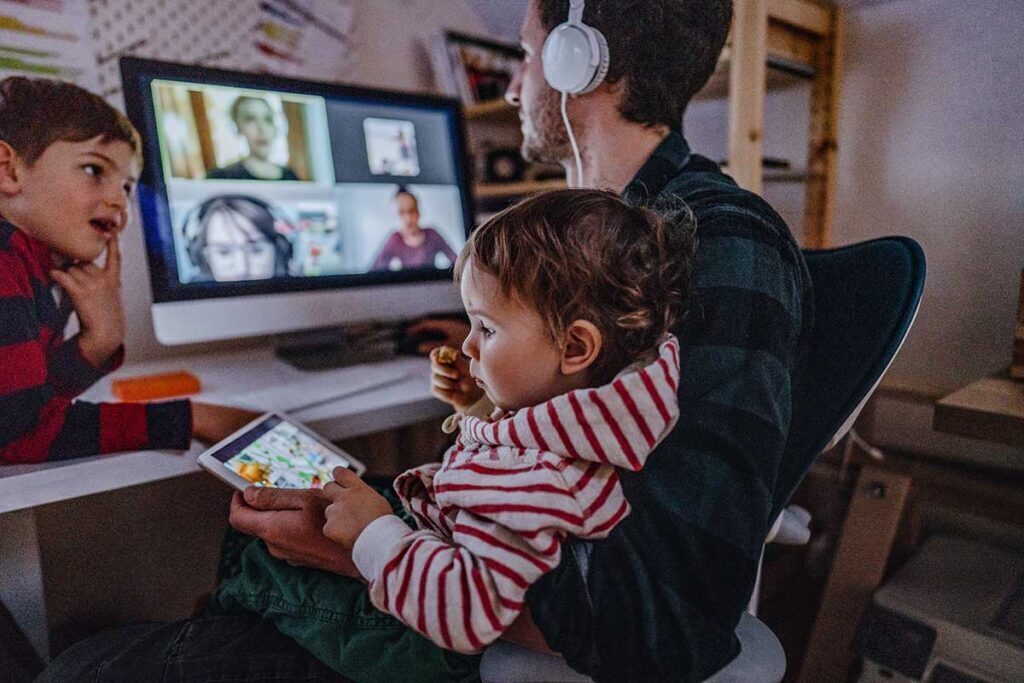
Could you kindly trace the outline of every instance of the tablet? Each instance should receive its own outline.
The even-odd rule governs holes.
[[[346,467],[360,475],[366,470],[364,466],[345,452],[286,415],[279,413],[266,413],[201,454],[198,458],[199,465],[222,480],[240,490],[253,486],[301,489],[322,487],[325,483],[332,480],[331,471],[338,466]]]

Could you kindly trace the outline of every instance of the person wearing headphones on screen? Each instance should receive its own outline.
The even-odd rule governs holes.
[[[293,249],[285,234],[294,231],[293,226],[282,218],[270,204],[258,198],[245,195],[217,195],[203,201],[186,214],[182,228],[189,260],[198,268],[197,280],[204,281],[229,282],[266,279],[289,276],[289,265]]]
[[[682,131],[686,106],[712,75],[731,25],[732,0],[529,0],[520,35],[525,58],[506,95],[521,111],[524,157],[562,162],[571,185],[613,190],[632,205],[677,198],[692,208],[698,244],[693,269],[694,304],[687,319],[672,330],[680,340],[682,363],[677,400],[687,408],[641,472],[622,475],[622,488],[633,512],[603,540],[568,539],[558,565],[527,590],[525,609],[502,638],[537,650],[558,652],[570,666],[597,681],[701,681],[726,665],[739,652],[734,630],[751,594],[766,533],[775,476],[789,432],[792,392],[813,320],[811,285],[803,257],[783,219],[763,199],[737,186],[714,162],[693,152]],[[327,501],[321,493],[259,489],[232,505],[231,524],[258,537],[283,561],[355,576],[351,556],[321,533]],[[260,640],[273,643],[276,666],[288,658],[292,672],[309,671],[318,662],[263,621],[231,621],[233,644],[247,643],[263,656]],[[201,647],[197,635],[227,629],[225,621],[188,621],[188,656],[203,656],[207,670],[250,671],[256,656],[240,657],[241,648],[210,639]],[[408,332],[440,331],[448,337],[439,343],[460,347],[469,329],[459,321],[424,321]],[[451,370],[435,366],[433,382],[440,396],[459,385],[465,363]],[[180,642],[182,624],[166,626],[162,642]],[[318,612],[330,614],[331,598],[327,590],[319,595]]]

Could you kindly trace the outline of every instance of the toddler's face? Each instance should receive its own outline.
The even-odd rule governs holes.
[[[124,141],[101,142],[99,136],[84,142],[59,141],[50,145],[31,166],[18,162],[20,190],[16,199],[25,217],[19,227],[61,256],[76,262],[91,262],[97,259],[111,239],[123,230],[128,220],[128,200],[138,174],[137,163],[129,145]]]
[[[548,333],[540,315],[517,300],[504,296],[495,277],[474,267],[471,260],[464,269],[461,284],[462,299],[471,321],[471,331],[463,346],[463,352],[470,357],[470,372],[492,401],[504,410],[515,410],[541,403],[569,390],[568,381],[560,372],[561,350]]]

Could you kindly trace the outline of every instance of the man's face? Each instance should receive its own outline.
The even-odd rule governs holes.
[[[560,112],[560,94],[548,85],[544,77],[541,55],[548,32],[541,23],[536,3],[530,0],[521,30],[521,46],[524,52],[524,61],[515,74],[506,94],[506,100],[519,108],[523,140],[521,152],[527,161],[560,162],[570,157],[571,150]]]
[[[22,205],[24,219],[19,227],[60,256],[74,262],[93,262],[103,252],[109,240],[121,232],[128,222],[128,200],[137,176],[137,164],[130,146],[124,141],[101,142],[101,136],[82,142],[57,141],[50,145],[31,165],[17,161],[18,187],[17,201]]]

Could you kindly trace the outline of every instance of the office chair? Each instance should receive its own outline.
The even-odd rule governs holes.
[[[815,318],[807,353],[795,380],[790,431],[777,475],[770,519],[778,520],[773,529],[790,527],[789,538],[800,537],[800,526],[806,527],[807,519],[800,512],[785,514],[785,506],[819,454],[845,436],[899,350],[916,316],[925,282],[925,256],[916,241],[905,237],[886,237],[835,249],[804,251],[814,290]],[[743,614],[736,631],[741,653],[705,683],[762,683],[781,680],[785,672],[785,652],[769,628],[750,614]],[[500,641],[485,651],[480,668],[483,683],[526,683],[536,681],[555,683],[583,683],[592,680],[570,669],[560,657],[539,653]]]

